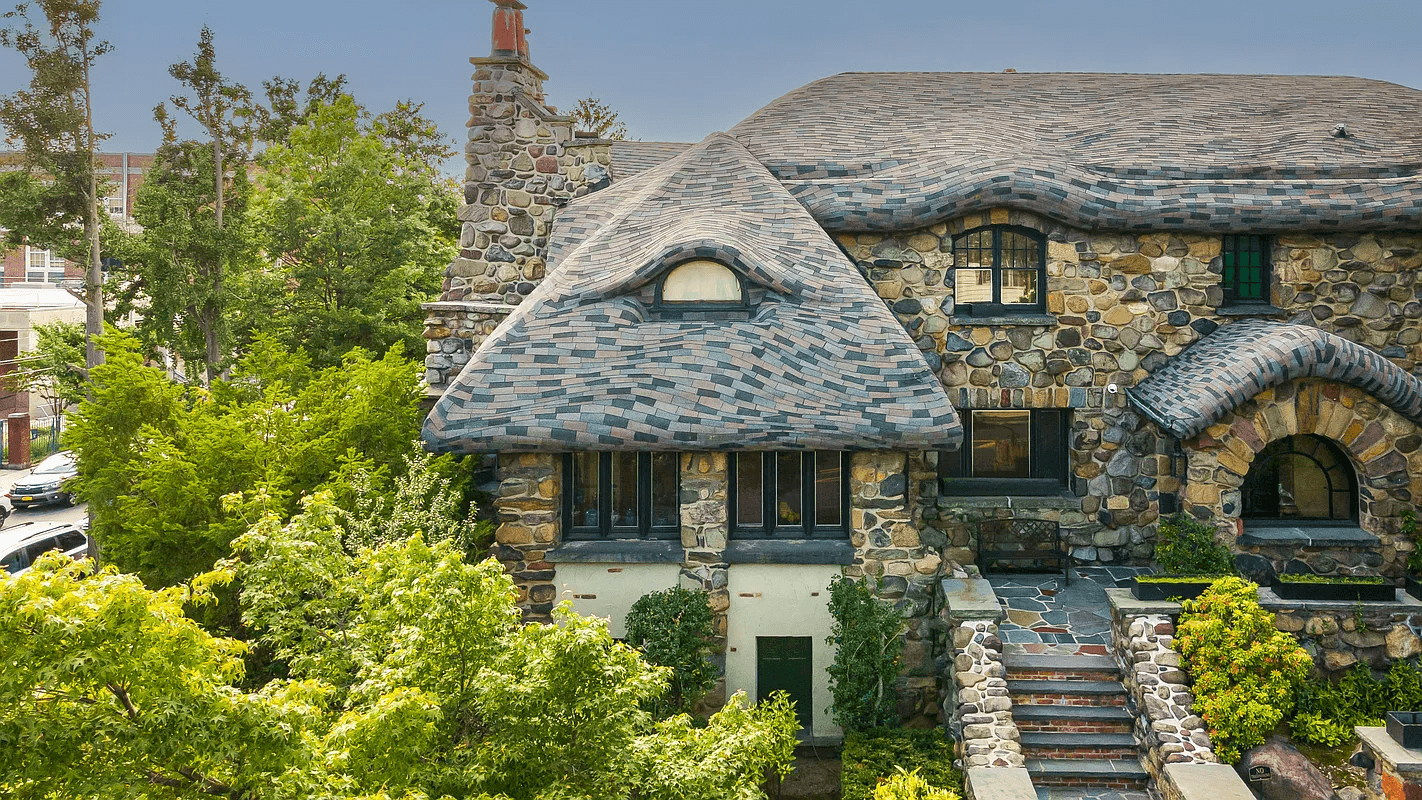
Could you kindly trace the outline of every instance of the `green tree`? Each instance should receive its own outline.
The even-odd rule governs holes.
[[[709,659],[714,637],[713,616],[706,592],[677,586],[666,590],[648,593],[634,603],[626,618],[627,643],[638,649],[649,663],[670,668],[668,694],[655,701],[653,709],[659,716],[691,711],[696,702],[714,686],[718,671]]]
[[[205,145],[177,141],[176,122],[170,117],[166,104],[158,104],[153,114],[164,130],[164,146],[159,155],[165,192],[153,193],[148,199],[156,208],[151,216],[167,224],[148,250],[150,260],[168,263],[149,271],[144,282],[150,305],[172,305],[172,297],[181,297],[185,306],[183,315],[172,315],[154,307],[150,313],[172,327],[193,326],[201,338],[205,383],[211,385],[227,355],[224,346],[229,288],[225,279],[233,258],[240,258],[249,249],[241,235],[231,236],[226,219],[229,194],[245,189],[247,158],[258,123],[257,108],[247,87],[224,78],[217,69],[212,29],[203,26],[194,60],[170,65],[169,72],[189,93],[171,96],[170,103],[200,124],[208,140]],[[196,163],[194,150],[203,147],[210,152],[211,164],[203,170]],[[148,223],[139,219],[147,234]],[[210,191],[199,189],[205,182]]]
[[[831,636],[826,641],[836,649],[834,661],[829,669],[834,721],[847,731],[860,731],[896,725],[898,721],[896,683],[899,674],[905,624],[897,608],[875,597],[866,581],[839,576],[830,585],[829,609],[833,619]]]
[[[291,346],[307,347],[317,365],[333,365],[351,345],[381,351],[401,340],[415,353],[419,348],[420,304],[436,296],[445,265],[455,252],[449,186],[407,153],[408,147],[389,144],[381,137],[393,135],[390,125],[375,131],[365,111],[347,94],[328,102],[315,98],[303,122],[291,128],[287,142],[272,144],[264,154],[253,209],[260,243],[273,267],[256,274],[247,295],[252,298],[244,322],[252,332],[266,332]]]
[[[378,359],[361,350],[348,351],[339,365],[314,372],[301,352],[288,352],[269,341],[257,341],[251,354],[239,363],[230,382],[219,381],[211,390],[172,383],[162,369],[146,365],[137,340],[122,333],[104,338],[110,361],[92,370],[91,395],[72,415],[63,441],[78,454],[78,497],[90,503],[93,531],[103,559],[157,586],[173,585],[205,570],[228,553],[228,544],[265,511],[289,518],[300,498],[327,487],[353,502],[350,475],[361,474],[368,492],[387,492],[392,479],[403,473],[420,425],[419,365],[405,359],[397,347]]]
[[[0,45],[14,49],[24,57],[31,74],[28,88],[0,98],[0,125],[6,129],[6,142],[19,145],[24,152],[23,169],[0,174],[0,228],[6,229],[8,244],[34,243],[87,265],[84,297],[86,305],[86,365],[92,367],[103,359],[96,340],[103,332],[104,310],[100,248],[101,217],[96,148],[105,135],[95,132],[90,74],[95,61],[110,50],[110,44],[97,38],[94,30],[99,18],[100,0],[35,0],[22,3],[3,17],[18,22],[0,31]],[[82,241],[74,240],[75,227],[83,229]]]
[[[575,125],[578,129],[596,134],[599,138],[618,141],[627,139],[627,126],[619,120],[618,113],[598,98],[589,97],[578,100],[571,114]]]

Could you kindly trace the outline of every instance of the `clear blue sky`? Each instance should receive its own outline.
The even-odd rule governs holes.
[[[598,96],[619,111],[635,139],[693,141],[732,125],[772,99],[811,80],[839,72],[864,70],[1186,72],[1338,74],[1377,78],[1422,89],[1422,1],[1292,0],[1107,1],[977,0],[965,3],[929,0],[526,0],[532,62],[550,74],[549,101],[564,108],[583,96]],[[114,133],[107,150],[152,151],[160,135],[150,109],[176,89],[166,65],[191,57],[201,25],[215,29],[220,70],[256,89],[273,74],[305,80],[319,72],[347,74],[355,97],[377,112],[406,97],[421,101],[446,134],[463,137],[472,56],[488,55],[492,6],[487,0],[104,0],[101,28],[116,50],[101,61],[96,104],[100,128]],[[0,53],[0,92],[12,91],[28,79],[21,61],[9,51]]]

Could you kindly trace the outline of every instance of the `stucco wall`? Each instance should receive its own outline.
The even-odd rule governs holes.
[[[677,585],[681,569],[679,564],[577,563],[557,566],[556,581],[561,591],[560,600],[568,600],[579,615],[605,617],[612,637],[620,639],[626,637],[626,616],[638,599],[648,593],[672,588]]]
[[[814,565],[773,565],[739,564],[729,568],[728,647],[726,657],[726,687],[729,693],[744,690],[752,701],[756,698],[756,636],[804,636],[812,638],[813,708],[812,732],[816,739],[834,740],[843,734],[833,722],[830,710],[832,703],[825,672],[835,656],[825,639],[830,635],[832,620],[827,607],[830,582],[841,572],[839,567]]]

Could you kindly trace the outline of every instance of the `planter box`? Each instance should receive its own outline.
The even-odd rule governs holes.
[[[1154,581],[1140,582],[1135,578],[1131,578],[1131,591],[1134,598],[1140,600],[1168,600],[1172,598],[1195,599],[1213,583],[1216,578],[1189,578],[1184,577],[1168,581]]]
[[[1422,578],[1409,575],[1405,577],[1405,589],[1407,594],[1417,599],[1422,600]]]
[[[1422,749],[1422,713],[1416,712],[1391,711],[1386,714],[1386,729],[1390,737],[1407,749]]]
[[[1328,601],[1392,601],[1396,599],[1395,587],[1388,583],[1376,584],[1341,583],[1302,583],[1286,582],[1275,579],[1272,585],[1274,592],[1282,599]]]

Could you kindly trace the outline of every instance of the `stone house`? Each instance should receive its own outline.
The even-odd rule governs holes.
[[[1160,517],[1180,511],[1214,523],[1246,572],[1262,578],[1280,569],[1400,575],[1412,543],[1400,534],[1400,517],[1422,490],[1422,257],[1422,92],[1377,81],[1337,77],[977,73],[849,73],[812,82],[696,144],[609,142],[583,136],[543,100],[544,74],[530,62],[518,0],[495,0],[493,53],[474,62],[461,254],[449,267],[443,299],[427,306],[427,378],[435,403],[424,432],[434,450],[496,454],[499,473],[497,555],[516,578],[528,617],[541,620],[560,599],[611,618],[614,632],[638,595],[680,583],[709,590],[724,648],[726,690],[791,689],[814,736],[830,739],[826,588],[834,575],[870,576],[910,621],[900,713],[923,722],[936,716],[937,581],[998,562],[980,557],[991,529],[999,555],[1032,530],[1059,535],[1074,564],[1149,564]]]

